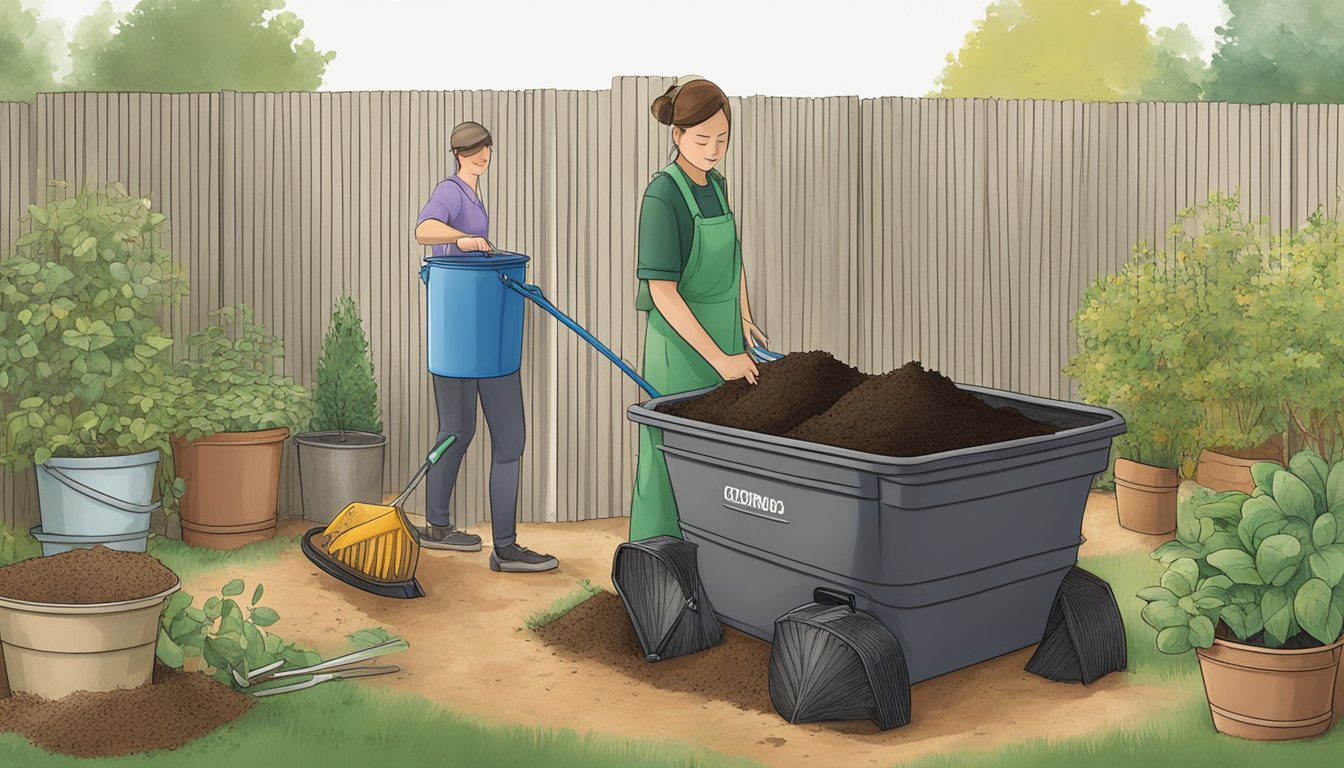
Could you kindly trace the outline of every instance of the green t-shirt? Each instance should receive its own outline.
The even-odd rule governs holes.
[[[694,219],[675,181],[665,173],[658,173],[649,184],[641,205],[639,222],[637,276],[640,282],[636,305],[638,311],[647,311],[654,308],[647,280],[667,280],[678,281],[688,260],[694,232]],[[688,178],[687,182],[700,208],[701,215],[707,218],[724,214],[711,182],[701,187]],[[727,196],[726,180],[715,170],[709,174],[722,185],[725,200]]]

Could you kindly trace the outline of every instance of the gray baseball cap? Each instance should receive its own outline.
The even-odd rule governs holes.
[[[479,123],[469,121],[458,124],[453,130],[450,139],[451,150],[466,150],[484,144],[488,144],[492,141],[489,131]]]

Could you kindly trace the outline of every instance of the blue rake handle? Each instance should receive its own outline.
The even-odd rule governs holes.
[[[536,285],[521,283],[500,272],[501,278],[505,285],[535,303],[581,337],[616,365],[652,398],[658,398],[662,395],[639,375],[623,360],[615,354],[585,329],[554,306],[544,295],[541,289]]]

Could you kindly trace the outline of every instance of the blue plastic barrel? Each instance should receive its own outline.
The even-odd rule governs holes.
[[[500,274],[523,283],[529,256],[513,253],[490,256],[480,254],[429,257],[422,268],[421,277],[426,284],[428,315],[427,339],[429,371],[437,375],[460,378],[490,378],[508,375],[520,370],[525,299],[521,295],[505,286]]]

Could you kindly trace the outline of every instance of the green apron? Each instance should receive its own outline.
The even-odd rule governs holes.
[[[678,291],[702,327],[725,354],[734,355],[745,352],[740,304],[741,252],[734,219],[718,182],[711,180],[724,214],[706,219],[701,213],[683,170],[674,162],[662,170],[674,180],[694,218],[694,229],[690,252],[678,284]],[[663,535],[681,537],[677,508],[663,452],[661,430],[642,426],[630,524],[631,542]],[[648,311],[642,376],[664,396],[716,385],[724,381],[713,367],[672,328],[656,307]]]

